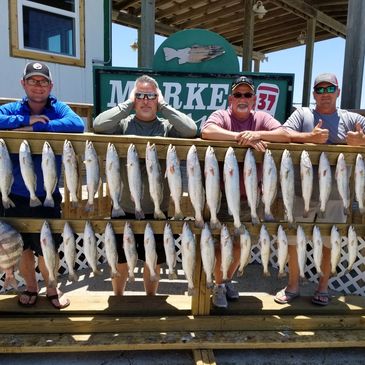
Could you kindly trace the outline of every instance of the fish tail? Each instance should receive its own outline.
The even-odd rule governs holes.
[[[165,60],[168,61],[169,61],[174,58],[178,57],[178,54],[176,50],[172,48],[164,47],[163,49],[165,56]]]
[[[48,285],[49,288],[56,288],[57,286],[57,282],[55,278],[51,279],[50,278]]]
[[[179,211],[175,211],[175,214],[173,218],[175,220],[182,220],[184,219],[184,215],[181,210]]]
[[[264,216],[264,220],[268,222],[271,222],[275,220],[271,212],[267,213],[265,213]]]
[[[135,212],[135,216],[137,220],[140,220],[145,218],[145,216],[143,210],[137,210],[136,208]]]
[[[308,218],[309,210],[305,209],[303,213],[303,217],[306,218]]]
[[[344,212],[343,210],[344,214],[345,215],[349,215],[350,214],[350,210],[349,207],[344,207]]]
[[[88,212],[93,212],[94,210],[94,204],[92,203],[87,202],[85,206],[85,211]]]
[[[211,289],[215,286],[214,285],[213,281],[209,281],[211,282],[207,282],[206,287],[207,289]]]
[[[360,213],[363,214],[365,213],[365,207],[360,207],[362,208],[359,208]]]
[[[271,275],[269,271],[264,271],[263,274],[264,277],[271,277]]]
[[[169,271],[168,279],[170,280],[174,280],[178,278],[177,274],[173,269],[171,272]]]
[[[8,197],[7,199],[3,199],[2,202],[4,210],[5,209],[7,209],[11,207],[15,207],[15,205],[13,201]]]
[[[237,272],[237,277],[242,277],[244,272],[244,269],[242,268],[243,269],[239,268]]]
[[[210,227],[212,230],[215,229],[219,229],[221,228],[221,224],[219,220],[218,219],[212,220],[211,218],[210,223]]]
[[[203,219],[199,219],[197,220],[196,218],[194,225],[196,226],[194,227],[200,228],[204,228],[204,221]]]
[[[4,283],[4,289],[7,289],[8,287],[12,287],[16,290],[18,285],[14,275],[8,276],[7,274]]]
[[[245,229],[242,223],[240,226],[241,227],[235,227],[234,230],[234,235],[237,236],[238,236],[244,233]]]
[[[70,273],[69,272],[68,279],[69,281],[76,282],[78,281],[78,275],[74,272]]]
[[[188,296],[195,296],[197,293],[196,289],[193,287],[188,287]]]
[[[135,277],[133,273],[130,273],[128,279],[128,280],[130,283],[135,282]]]
[[[325,210],[320,210],[318,213],[318,217],[320,218],[324,218],[325,216]]]
[[[122,275],[117,271],[115,271],[111,270],[111,274],[110,275],[112,279],[115,278],[119,277]]]
[[[278,274],[278,278],[282,278],[287,276],[287,274],[284,270],[283,272],[279,272]]]
[[[37,198],[39,197],[33,197],[35,198],[30,198],[30,207],[36,207],[42,205],[41,201]]]
[[[157,274],[155,273],[150,276],[150,281],[153,282],[157,282],[159,279]]]
[[[125,216],[125,213],[123,209],[121,208],[114,208],[113,206],[112,211],[112,218],[120,217],[121,216]]]
[[[71,203],[71,208],[75,209],[78,208],[78,204],[79,206],[78,201],[79,200],[75,200],[74,202],[74,199]]]
[[[98,269],[97,268],[93,269],[94,276],[99,276],[103,273]]]
[[[251,216],[251,220],[253,225],[258,225],[260,222],[259,218],[256,216]]]
[[[54,201],[52,196],[50,197],[46,197],[46,199],[44,201],[43,206],[46,207],[54,207]]]
[[[166,218],[165,214],[160,210],[158,210],[154,212],[154,219],[159,220],[165,220]]]

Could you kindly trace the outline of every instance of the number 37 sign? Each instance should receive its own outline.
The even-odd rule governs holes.
[[[256,110],[260,110],[269,113],[270,115],[275,116],[275,114],[278,102],[280,91],[279,87],[274,84],[264,83],[260,83],[257,88],[256,94],[257,98],[256,103]]]

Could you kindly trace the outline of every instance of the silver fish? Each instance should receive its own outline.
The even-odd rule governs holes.
[[[85,146],[85,159],[84,161],[86,169],[86,178],[88,197],[87,203],[84,210],[91,212],[94,210],[94,197],[98,190],[100,185],[100,171],[98,157],[95,149],[93,145],[92,141],[86,141]]]
[[[124,227],[123,242],[123,249],[126,257],[128,269],[128,274],[130,283],[135,281],[134,270],[137,264],[138,259],[138,255],[136,247],[135,239],[134,234],[132,230],[130,222],[126,222]]]
[[[331,192],[332,176],[330,164],[326,153],[322,152],[320,156],[318,171],[319,179],[319,185],[320,207],[320,215],[322,218],[325,214],[325,210]]]
[[[204,169],[205,181],[206,199],[210,212],[210,225],[211,229],[220,228],[222,227],[217,217],[217,214],[219,210],[221,197],[219,167],[218,163],[213,147],[208,146],[206,150],[205,159]]]
[[[205,201],[205,193],[202,181],[202,176],[200,164],[196,147],[193,144],[188,151],[186,163],[187,167],[188,185],[188,190],[191,203],[194,209],[195,215],[195,226],[203,229],[204,223],[203,216],[203,212]]]
[[[175,241],[171,227],[170,223],[166,223],[164,229],[163,239],[164,245],[164,249],[166,258],[166,262],[169,270],[169,274],[168,276],[169,280],[177,279],[176,269],[176,265],[177,257],[175,246]]]
[[[125,216],[125,213],[121,206],[121,200],[123,188],[123,183],[121,178],[120,161],[117,151],[113,143],[108,143],[107,151],[106,156],[106,163],[105,167],[106,175],[106,180],[108,185],[110,197],[112,201],[112,217],[114,218],[122,216]]]
[[[95,276],[96,275],[100,275],[101,273],[97,266],[98,266],[98,262],[97,243],[94,231],[92,225],[90,221],[86,221],[84,229],[83,244],[83,250],[89,266],[92,270]]]
[[[220,238],[221,258],[221,270],[223,274],[222,280],[225,282],[229,281],[228,274],[228,272],[233,260],[233,242],[230,234],[226,225],[224,224],[223,223],[221,230]]]
[[[265,221],[275,221],[271,211],[271,207],[273,203],[277,193],[277,170],[276,165],[271,152],[269,149],[266,149],[264,157],[263,168],[262,194],[262,201],[264,205],[264,217]]]
[[[142,182],[141,173],[138,154],[137,150],[134,144],[130,144],[127,154],[127,169],[128,183],[131,194],[131,198],[135,205],[135,213],[136,219],[144,219],[144,213],[141,206],[142,192]]]
[[[365,164],[364,159],[361,154],[357,154],[357,156],[355,166],[355,194],[357,202],[358,202],[360,213],[363,214],[365,213],[365,208],[364,204],[365,198]]]
[[[200,247],[201,253],[201,257],[204,271],[206,275],[206,284],[207,288],[211,288],[214,286],[213,279],[214,270],[215,264],[215,249],[214,240],[208,225],[206,222],[203,229],[201,232]]]
[[[259,237],[260,247],[261,259],[263,267],[263,275],[266,277],[272,276],[271,275],[268,269],[270,257],[270,249],[271,243],[270,236],[267,230],[265,225],[263,224],[261,227]]]
[[[175,58],[178,58],[178,64],[193,63],[197,63],[204,62],[222,55],[226,52],[223,47],[216,45],[193,45],[193,46],[175,50],[174,48],[164,47],[163,49],[166,61],[169,61]]]
[[[145,158],[146,162],[146,168],[149,185],[149,190],[151,198],[154,204],[154,219],[162,220],[167,219],[165,215],[162,211],[160,206],[163,199],[163,188],[161,168],[158,158],[157,154],[156,145],[148,142],[146,148]]]
[[[244,270],[244,269],[248,264],[250,260],[251,254],[251,248],[252,244],[251,237],[248,230],[246,228],[243,233],[240,236],[240,262],[237,275],[242,277]]]
[[[320,230],[318,226],[314,226],[313,229],[313,239],[312,237],[313,245],[313,257],[315,266],[317,273],[321,276],[323,276],[322,269],[321,269],[323,253],[323,243]]]
[[[180,167],[180,161],[177,155],[175,147],[170,144],[167,151],[166,160],[166,169],[165,176],[168,180],[168,184],[172,199],[174,203],[175,211],[173,218],[177,220],[181,220],[185,218],[181,209],[182,185],[182,177]]]
[[[297,243],[296,247],[298,264],[300,276],[303,279],[305,279],[305,271],[307,256],[307,248],[306,250],[307,243],[307,239],[303,229],[302,226],[298,226],[297,229],[297,238],[296,236]]]
[[[280,170],[280,179],[282,194],[283,201],[285,209],[286,216],[289,223],[292,227],[294,224],[293,208],[294,204],[294,193],[295,195],[294,186],[294,169],[292,160],[289,151],[285,149],[282,155]]]
[[[223,174],[224,182],[225,192],[228,208],[228,213],[233,216],[234,221],[235,233],[242,233],[243,227],[240,218],[240,193],[239,170],[238,164],[234,150],[232,147],[229,147],[226,152],[224,162]]]
[[[196,258],[196,244],[195,237],[192,232],[187,222],[184,222],[183,229],[181,239],[182,261],[182,267],[186,278],[188,282],[188,295],[191,296],[197,294],[194,286],[194,273]]]
[[[282,277],[286,276],[285,268],[288,258],[288,240],[285,232],[282,226],[280,225],[279,225],[277,233],[277,242],[278,246],[277,250],[278,262],[279,271],[278,276],[279,278]]]
[[[46,192],[46,197],[44,201],[43,206],[48,207],[54,207],[54,200],[52,195],[57,185],[58,180],[55,155],[52,148],[48,142],[46,141],[43,146],[42,153],[42,160],[41,165],[43,176],[44,184],[44,188]]]
[[[68,280],[71,281],[75,282],[78,280],[78,276],[74,269],[76,256],[76,245],[74,232],[68,222],[66,222],[64,226],[63,233],[63,250],[65,258],[66,263],[68,268]]]
[[[310,203],[312,194],[313,186],[313,167],[311,162],[310,157],[307,151],[303,150],[301,154],[300,161],[300,171],[301,181],[302,195],[304,203],[304,210],[303,217],[308,217],[308,213],[310,208]]]
[[[349,214],[350,212],[350,199],[349,178],[345,158],[343,153],[340,153],[337,160],[335,176],[336,176],[337,187],[343,203],[344,209],[344,214]]]
[[[336,269],[338,264],[340,260],[341,252],[341,238],[340,234],[336,225],[332,225],[330,240],[331,244],[331,273],[336,276]]]
[[[357,258],[358,252],[358,240],[356,232],[353,226],[350,226],[348,230],[348,266],[347,270],[350,271],[352,268]]]
[[[48,282],[48,287],[53,288],[57,288],[57,277],[59,266],[59,258],[58,253],[56,249],[51,230],[47,221],[44,221],[41,231],[40,238],[41,247],[44,260],[48,273],[49,277]]]
[[[12,171],[12,164],[9,153],[4,140],[0,138],[0,177],[1,175],[0,184],[0,191],[2,199],[2,204],[4,209],[7,209],[11,207],[15,207],[14,203],[9,197],[14,179]]]
[[[78,186],[78,164],[76,155],[73,147],[71,141],[65,140],[63,147],[63,155],[62,157],[64,169],[65,185],[66,185],[70,195],[71,205],[74,209],[78,206],[78,198],[77,194]]]
[[[19,263],[23,252],[23,242],[22,237],[13,227],[6,223],[0,220],[0,271],[5,272],[5,277],[4,288],[11,286],[17,289],[17,283],[15,278],[14,273],[18,268]]]
[[[34,166],[30,149],[29,143],[25,140],[20,144],[19,155],[19,159],[21,174],[23,178],[26,187],[30,194],[30,207],[34,207],[42,205],[41,201],[38,198],[35,193],[37,184],[37,179],[36,175],[34,171]]]
[[[157,261],[156,244],[155,240],[154,233],[150,224],[151,223],[147,223],[145,228],[144,237],[145,260],[147,266],[148,266],[150,273],[150,280],[153,281],[158,281],[158,274],[156,271]]]
[[[106,225],[104,236],[105,251],[106,255],[107,261],[111,270],[111,278],[120,277],[120,274],[117,269],[118,261],[117,244],[115,235],[111,221],[110,223],[109,221]]]
[[[258,191],[258,184],[256,164],[255,158],[252,149],[248,148],[245,155],[244,163],[244,167],[243,174],[245,188],[248,204],[250,208],[252,224],[257,224],[260,222],[257,213]]]

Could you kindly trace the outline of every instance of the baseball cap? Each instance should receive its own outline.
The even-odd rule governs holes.
[[[52,78],[51,73],[47,65],[41,62],[36,61],[38,62],[30,62],[25,66],[23,74],[23,79],[25,80],[32,76],[42,76],[49,80],[50,81],[52,81]]]
[[[241,76],[234,80],[231,87],[232,91],[238,86],[242,84],[248,85],[254,92],[255,90],[254,85],[252,79],[249,78],[245,76]]]
[[[319,83],[324,82],[330,83],[331,84],[337,87],[338,86],[338,82],[336,77],[335,74],[331,73],[321,73],[323,74],[319,74],[315,79],[313,88],[314,87],[316,87]]]

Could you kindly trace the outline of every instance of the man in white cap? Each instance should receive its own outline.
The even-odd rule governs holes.
[[[340,94],[337,78],[333,73],[322,73],[315,78],[313,89],[313,96],[316,102],[315,108],[297,108],[283,125],[289,130],[292,142],[327,144],[345,144],[357,146],[365,145],[365,118],[359,114],[336,108],[336,101]],[[343,207],[338,193],[336,184],[333,184],[329,202],[328,201],[324,218],[317,216],[318,200],[318,180],[313,182],[313,192],[311,202],[311,208],[306,218],[303,217],[303,202],[298,191],[295,204],[296,222],[346,223],[346,216],[343,211]],[[289,276],[288,285],[276,294],[274,299],[277,303],[284,304],[288,303],[299,296],[299,268],[296,247],[296,237],[289,236]],[[322,272],[324,276],[320,276],[318,286],[312,299],[313,304],[325,306],[329,303],[328,284],[331,270],[330,257],[330,237],[322,235],[323,245]],[[300,178],[297,177],[295,186],[300,187]],[[317,178],[318,174],[314,172],[313,177]]]
[[[53,86],[51,73],[47,65],[38,61],[27,63],[24,69],[21,81],[26,96],[21,100],[0,106],[0,130],[39,132],[82,133],[84,129],[84,122],[68,105],[57,100],[51,93]],[[57,184],[53,193],[54,207],[47,207],[42,205],[45,199],[45,191],[43,185],[43,175],[41,167],[41,155],[32,155],[36,177],[36,195],[38,199],[30,203],[29,192],[26,187],[21,173],[18,154],[11,154],[14,179],[10,193],[11,204],[7,206],[0,206],[0,215],[10,217],[60,218],[62,197]],[[47,299],[54,308],[61,309],[69,305],[69,300],[59,289],[48,286],[48,271],[45,264],[40,243],[39,233],[23,234],[24,246],[19,268],[26,285],[26,290],[21,293],[18,300],[19,305],[27,307],[34,306],[37,301],[39,288],[35,272],[35,254],[38,255],[38,266],[45,281]],[[57,170],[60,175],[62,160],[61,156],[56,156]],[[60,235],[54,235],[57,244],[59,244]]]

